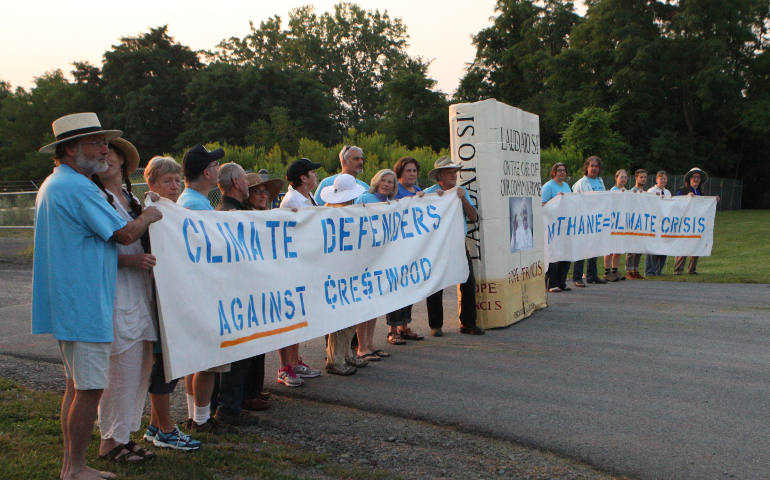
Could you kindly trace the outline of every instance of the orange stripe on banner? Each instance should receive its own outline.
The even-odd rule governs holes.
[[[623,235],[640,236],[655,237],[655,234],[651,233],[647,233],[627,232],[611,232],[611,235]]]
[[[220,348],[225,348],[238,345],[244,343],[260,338],[271,336],[306,327],[308,326],[308,322],[306,321],[293,325],[272,330],[264,332],[260,332],[244,337],[239,338],[232,340],[224,341],[220,344]]]
[[[661,237],[664,238],[702,238],[702,236],[700,235],[669,235],[661,234]]]

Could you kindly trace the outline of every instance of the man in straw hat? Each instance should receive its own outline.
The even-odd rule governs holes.
[[[41,186],[36,199],[33,277],[32,333],[52,333],[58,342],[65,370],[66,385],[62,403],[61,416],[64,451],[60,479],[86,479],[113,478],[114,474],[93,469],[86,465],[85,456],[102,392],[107,385],[109,360],[113,338],[113,303],[117,269],[117,242],[126,245],[138,240],[150,224],[162,218],[160,212],[154,207],[147,208],[133,221],[127,222],[103,199],[98,188],[89,177],[108,168],[106,158],[109,142],[121,135],[121,131],[103,129],[95,113],[75,113],[56,119],[52,125],[55,141],[41,148],[40,153],[53,154],[57,165]]]
[[[429,172],[429,177],[439,182],[425,190],[426,194],[434,193],[440,194],[457,186],[457,195],[461,200],[464,214],[466,219],[474,222],[478,222],[478,214],[473,201],[465,188],[457,185],[457,174],[460,170],[461,166],[452,162],[449,157],[443,156],[436,160],[434,164],[434,169]],[[469,269],[469,275],[466,281],[458,286],[458,293],[460,333],[474,335],[483,335],[485,331],[476,325],[477,315],[475,297],[475,278],[469,253],[466,248],[466,258]],[[443,289],[427,297],[428,318],[432,336],[443,336]],[[465,232],[467,235],[467,223],[465,223]]]

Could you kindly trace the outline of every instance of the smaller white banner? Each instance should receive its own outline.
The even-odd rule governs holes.
[[[152,250],[158,261],[154,269],[166,374],[169,380],[328,334],[419,301],[435,291],[467,280],[462,206],[454,191],[442,196],[409,197],[389,204],[381,203],[340,208],[316,207],[293,212],[287,208],[264,211],[189,211],[165,199],[154,204],[163,212],[163,219],[150,227]]]
[[[675,256],[707,256],[711,254],[716,206],[716,197],[680,196],[666,199],[650,194],[637,194],[626,192],[593,192],[558,195],[543,207],[545,250],[546,262],[573,261],[616,253],[645,253]]]

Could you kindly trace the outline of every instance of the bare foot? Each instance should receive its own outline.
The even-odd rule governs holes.
[[[86,466],[81,470],[76,472],[71,470],[69,471],[67,476],[63,477],[64,480],[91,480],[114,479],[118,477],[113,472],[102,471]]]

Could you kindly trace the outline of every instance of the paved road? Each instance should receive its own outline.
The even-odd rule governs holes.
[[[483,337],[460,336],[451,317],[455,300],[451,288],[445,292],[446,336],[400,346],[387,346],[393,357],[360,370],[355,376],[343,378],[325,375],[291,391],[273,382],[277,358],[268,354],[267,387],[285,393],[419,419],[509,439],[587,461],[602,469],[645,479],[668,478],[697,479],[770,479],[770,286],[627,281],[549,296],[550,307],[512,327],[490,331]],[[2,271],[0,286],[0,352],[58,360],[57,350],[51,338],[28,335],[29,271]],[[323,341],[317,340],[302,345],[302,355],[313,366],[323,365]],[[428,331],[423,303],[414,312],[416,330]],[[376,338],[384,339],[385,329],[380,320]]]

